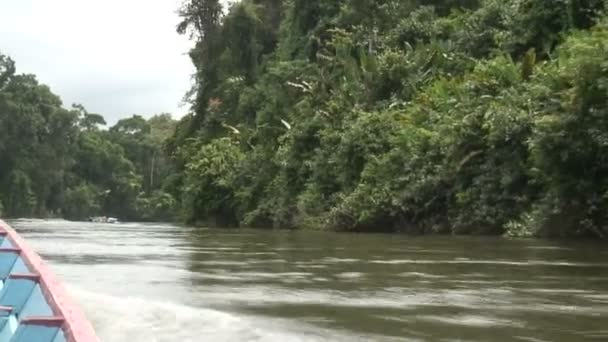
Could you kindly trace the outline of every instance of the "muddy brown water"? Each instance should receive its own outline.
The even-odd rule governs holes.
[[[166,224],[103,224],[45,220],[14,220],[9,223],[46,259],[87,313],[103,341],[432,341],[608,341],[608,249],[606,243],[532,240],[511,240],[483,237],[411,237],[399,235],[372,235],[282,231],[193,229]]]

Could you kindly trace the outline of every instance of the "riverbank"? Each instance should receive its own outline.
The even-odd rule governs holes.
[[[249,227],[229,226],[217,223],[219,221],[207,222],[201,222],[187,223],[179,220],[171,221],[167,220],[162,222],[162,224],[173,225],[183,227],[194,227],[198,229],[216,229],[230,231],[237,231],[246,230],[263,232],[268,230],[273,231],[290,231],[306,233],[320,233],[325,232],[329,233],[333,232],[346,234],[350,233],[366,235],[371,234],[379,234],[400,235],[414,237],[431,236],[476,237],[492,237],[510,239],[535,239],[556,241],[567,239],[571,239],[575,241],[597,240],[605,240],[604,237],[598,238],[596,235],[583,232],[577,234],[573,234],[568,230],[563,230],[563,235],[549,234],[534,234],[529,227],[525,227],[520,224],[513,224],[507,232],[497,231],[491,234],[489,229],[480,229],[476,232],[473,230],[448,229],[450,228],[425,230],[409,225],[402,229],[391,227],[371,227],[367,230],[331,229],[309,226],[300,228],[296,227],[280,228],[282,227]],[[53,217],[35,217],[34,219],[43,221],[48,220],[54,220],[70,222],[85,222],[89,220],[68,220],[64,218],[52,216]],[[160,222],[151,221],[137,220],[123,222],[118,219],[117,223],[123,223],[138,222],[150,224],[156,224]],[[22,220],[22,218],[11,218],[9,217],[5,220]],[[97,222],[104,224],[117,224],[113,222]],[[554,229],[548,232],[554,231],[558,231],[558,229]]]
[[[343,228],[329,229],[318,226],[294,227],[283,228],[277,227],[244,227],[224,225],[220,224],[216,221],[210,222],[198,222],[188,223],[176,221],[171,223],[202,229],[212,228],[213,229],[221,229],[229,231],[247,230],[260,231],[277,230],[307,232],[315,233],[318,232],[326,232],[364,234],[388,234],[409,236],[413,237],[430,236],[479,237],[493,237],[511,239],[541,239],[552,240],[569,239],[585,241],[586,240],[605,240],[605,236],[599,236],[582,230],[577,232],[573,232],[567,229],[562,229],[560,234],[556,234],[560,229],[554,229],[534,232],[532,226],[526,227],[522,223],[516,222],[511,223],[506,231],[499,229],[492,230],[485,228],[463,230],[465,229],[454,229],[447,226],[431,229],[418,228],[412,225],[403,225],[403,229],[398,226],[370,227],[367,229],[356,230]]]

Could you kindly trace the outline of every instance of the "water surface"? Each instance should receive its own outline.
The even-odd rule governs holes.
[[[85,310],[103,341],[153,342],[176,341],[553,341],[608,340],[608,250],[605,244],[592,242],[567,242],[461,237],[410,237],[398,235],[370,235],[275,231],[194,229],[162,224],[103,224],[32,220],[16,220],[10,222],[50,264]]]

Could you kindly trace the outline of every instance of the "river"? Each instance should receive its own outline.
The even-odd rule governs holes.
[[[103,341],[151,342],[172,341],[523,341],[608,341],[608,247],[600,242],[566,242],[531,240],[511,240],[483,237],[411,237],[399,235],[365,235],[310,232],[193,229],[164,224],[104,224],[33,220],[14,220],[10,222],[50,264],[85,310]]]

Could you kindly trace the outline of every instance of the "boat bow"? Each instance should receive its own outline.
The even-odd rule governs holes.
[[[62,284],[43,261],[7,223],[0,221],[0,342],[10,341],[15,342],[99,342],[93,328],[80,308],[71,300]]]

